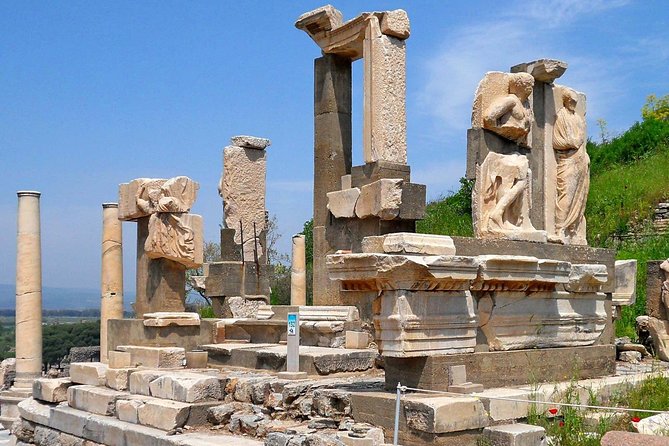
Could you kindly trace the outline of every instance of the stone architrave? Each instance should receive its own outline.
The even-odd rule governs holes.
[[[235,243],[243,246],[244,261],[252,261],[257,258],[263,257],[263,246],[260,240],[260,233],[266,229],[266,211],[265,202],[266,180],[266,147],[270,145],[270,141],[263,138],[254,138],[263,141],[253,143],[249,142],[248,137],[233,137],[231,141],[245,146],[230,145],[223,150],[223,173],[219,186],[219,191],[224,203],[224,217],[225,227],[235,230],[234,239]]]
[[[299,234],[292,237],[292,255],[291,278],[291,305],[298,306],[302,306],[306,305],[306,269],[305,246],[305,235]]]
[[[118,218],[119,208],[117,203],[103,203],[103,210],[101,277],[101,307],[100,330],[100,359],[102,363],[107,363],[107,320],[112,319],[123,319],[123,266],[122,243],[122,224]]]
[[[556,161],[555,228],[556,235],[565,244],[587,245],[586,232],[585,211],[590,182],[589,167],[590,161],[586,149],[585,95],[566,87],[554,86],[555,97],[558,110],[553,129],[552,142]]]
[[[40,192],[28,191],[18,191],[18,198],[16,281],[16,375],[14,387],[21,389],[31,389],[33,380],[41,376],[42,368],[42,286],[41,253],[40,202]]]

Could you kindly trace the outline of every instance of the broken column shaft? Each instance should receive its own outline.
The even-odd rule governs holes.
[[[123,319],[123,269],[122,246],[122,223],[118,218],[118,203],[103,203],[103,212],[102,252],[101,265],[101,305],[100,336],[100,358],[102,362],[107,363],[107,320],[112,319]]]

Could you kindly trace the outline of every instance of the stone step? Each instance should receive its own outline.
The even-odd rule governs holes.
[[[198,347],[208,352],[210,365],[214,365],[267,370],[279,372],[286,369],[287,345],[267,344],[225,343],[223,344],[209,344]],[[376,350],[368,349],[348,349],[305,346],[300,346],[300,370],[310,375],[328,375],[340,373],[357,372],[369,370],[375,367]]]
[[[186,364],[185,349],[180,347],[150,347],[130,345],[117,346],[117,351],[128,352],[131,354],[131,361],[132,365],[155,368],[183,368]]]
[[[224,435],[212,435],[197,433],[169,436],[162,430],[137,424],[122,421],[114,417],[97,415],[65,406],[50,406],[31,399],[21,403],[19,407],[22,418],[58,431],[104,445],[115,446],[215,446],[263,446],[262,442],[238,436]]]
[[[116,403],[116,415],[119,420],[151,427],[166,431],[182,428],[186,425],[195,427],[207,425],[207,410],[222,403],[218,401],[211,401],[195,403],[187,403],[145,396],[133,396],[128,399],[119,399]]]

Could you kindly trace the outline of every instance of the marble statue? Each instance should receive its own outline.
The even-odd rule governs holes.
[[[586,125],[584,117],[576,110],[580,96],[573,90],[562,86],[560,91],[563,107],[558,111],[553,131],[553,147],[557,163],[556,184],[557,191],[555,217],[555,227],[558,237],[566,244],[571,244],[586,245],[586,224],[584,216],[589,188],[589,159],[586,149]]]
[[[534,79],[530,74],[524,73],[508,74],[508,94],[496,97],[485,110],[483,116],[483,127],[496,133],[505,138],[515,142],[522,146],[527,146],[527,136],[530,130],[533,117],[528,100],[534,84]]]

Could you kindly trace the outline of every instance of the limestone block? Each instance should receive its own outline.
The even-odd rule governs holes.
[[[86,362],[84,363],[72,363],[70,366],[70,379],[72,383],[96,386],[105,386],[107,365],[100,362]]]
[[[117,349],[121,351],[125,351],[130,353],[132,357],[132,364],[153,368],[180,368],[184,365],[185,359],[185,349],[180,347],[154,347],[132,346],[118,346]]]
[[[118,400],[116,403],[116,415],[119,420],[135,424],[139,424],[139,418],[138,413],[139,407],[143,405],[144,401],[139,398],[128,399]]]
[[[208,352],[204,351],[193,351],[189,352],[186,352],[186,368],[207,368],[208,364]]]
[[[189,415],[190,409],[190,405],[186,403],[168,400],[150,399],[138,407],[137,411],[139,423],[146,426],[149,426],[168,431],[185,425]]]
[[[196,214],[158,213],[150,216],[148,228],[149,232],[144,248],[148,257],[154,259],[163,258],[178,262],[188,269],[197,268],[204,262],[203,253],[204,246],[203,237],[203,222],[201,216]]]
[[[189,211],[196,199],[199,185],[188,177],[180,176],[168,180],[164,179],[157,179],[139,178],[127,183],[122,183],[119,187],[119,220],[133,220],[150,215],[156,212],[177,212],[181,213]]]
[[[448,392],[452,393],[465,394],[469,394],[481,392],[485,389],[482,384],[468,382],[461,384],[456,384],[448,386]]]
[[[380,29],[383,34],[399,38],[400,39],[407,39],[410,35],[410,23],[406,11],[400,9],[384,12],[380,21]]]
[[[650,334],[655,349],[655,353],[660,360],[665,361],[669,361],[669,321],[665,320],[661,320],[653,317],[641,315],[636,318],[637,331],[642,330],[647,330]]]
[[[404,402],[404,411],[407,424],[410,428],[429,433],[444,433],[461,431],[471,429],[479,429],[488,426],[488,418],[482,403],[478,399],[471,397],[433,397],[422,399],[408,400]]]
[[[351,187],[361,188],[361,187],[382,179],[402,179],[405,183],[409,183],[411,170],[409,165],[387,161],[381,160],[373,162],[368,162],[362,165],[351,167]]]
[[[486,427],[483,431],[483,437],[489,440],[492,445],[517,446],[543,446],[547,445],[546,434],[545,429],[539,426],[520,423]]]
[[[186,326],[200,326],[200,318],[198,313],[186,312],[157,312],[155,313],[145,313],[143,316],[143,325],[147,327]]]
[[[663,413],[644,418],[636,424],[636,429],[639,433],[649,435],[666,435],[666,433],[669,429],[669,414]]]
[[[363,46],[364,68],[363,134],[363,157],[365,162],[372,162],[382,160],[403,164],[407,163],[406,130],[406,42],[395,37],[382,34],[378,18],[372,15],[368,20]]]
[[[419,220],[425,218],[426,200],[426,186],[421,184],[409,183],[405,182],[402,186],[402,200],[400,206],[400,219],[407,220]]]
[[[383,238],[383,252],[390,254],[430,255],[455,255],[456,251],[451,237],[445,236],[427,234],[405,233],[393,233],[381,237]]]
[[[569,282],[565,285],[565,289],[569,291],[578,293],[599,292],[608,280],[607,265],[597,264],[572,264],[571,271],[569,277]]]
[[[634,304],[636,300],[636,285],[637,263],[637,259],[632,259],[630,260],[617,260],[615,263],[615,277],[616,283],[615,290],[613,293],[613,304],[615,305],[628,306]]]
[[[509,283],[513,282],[517,283],[518,289],[527,289],[534,283],[568,284],[572,273],[572,265],[568,262],[545,259],[540,259],[530,256],[502,255],[484,255],[478,257],[481,267],[481,277],[485,280],[502,280]]]
[[[602,437],[601,444],[603,446],[669,446],[669,438],[662,436],[648,435],[629,432],[617,431],[609,431]]]
[[[230,139],[231,145],[239,147],[256,149],[261,150],[265,149],[272,144],[269,139],[252,136],[244,135],[234,136]]]
[[[72,384],[69,378],[57,378],[55,379],[42,378],[34,380],[33,384],[33,398],[39,400],[51,403],[59,403],[67,400],[67,390]]]
[[[356,204],[361,192],[359,188],[351,188],[338,191],[328,192],[327,194],[328,202],[327,207],[335,218],[355,218],[355,212]]]
[[[349,174],[341,176],[341,190],[344,190],[352,188],[352,178],[351,174]]]
[[[129,381],[131,374],[138,369],[132,368],[109,368],[106,373],[106,386],[112,389],[120,391],[127,391],[129,388]]]
[[[531,74],[536,80],[547,83],[551,83],[556,79],[563,75],[569,65],[565,62],[553,59],[540,59],[535,61],[524,63],[511,67],[511,73],[525,72]]]
[[[295,24],[295,27],[304,31],[313,36],[323,32],[330,31],[339,27],[343,24],[343,18],[342,13],[331,5],[326,5],[303,14],[298,18]]]
[[[526,418],[530,407],[530,403],[519,401],[511,401],[495,398],[505,398],[517,400],[530,400],[535,399],[533,393],[528,391],[510,388],[499,388],[497,389],[489,389],[476,396],[481,400],[492,421],[496,422],[508,420],[514,420]],[[495,397],[493,398],[485,398],[487,397]]]
[[[73,408],[101,415],[115,415],[116,400],[123,398],[127,398],[128,394],[103,387],[83,385],[79,386],[72,386],[68,388],[68,405]]]
[[[149,384],[151,396],[175,401],[188,402],[197,402],[220,399],[221,395],[220,383],[216,377],[192,373],[171,373],[160,376]]]
[[[352,322],[360,320],[359,311],[357,307],[353,306],[335,305],[337,306],[300,306],[299,308],[300,322],[315,321],[333,321]]]
[[[154,380],[160,377],[164,373],[154,370],[141,370],[131,374],[129,382],[130,393],[140,395],[149,396],[151,395],[150,388],[150,383]]]
[[[16,374],[16,358],[8,358],[0,362],[0,390],[4,390],[9,389],[12,385],[14,381]]]
[[[113,351],[108,351],[108,368],[112,369],[116,369],[127,368],[133,366],[131,354],[129,352]]]
[[[402,197],[402,188],[403,180],[381,179],[377,181],[362,187],[355,208],[355,213],[358,218],[378,217],[384,220],[391,220],[397,218],[399,214]]]
[[[50,406],[42,404],[32,398],[28,398],[18,403],[19,416],[23,419],[35,423],[45,425],[49,425],[50,411]]]
[[[350,331],[346,331],[346,343],[345,345],[347,349],[366,349],[369,345],[369,333],[365,332]]]
[[[457,365],[453,366],[448,366],[448,373],[449,385],[458,385],[467,383],[466,369],[466,365]]]
[[[266,151],[233,146],[229,146],[224,149],[223,156],[223,173],[220,192],[224,202],[225,227],[235,230],[234,241],[238,244],[242,243],[242,231],[244,236],[244,257],[248,262],[254,258],[253,243],[246,243],[253,240],[254,222],[257,236],[266,229],[265,202],[266,178]]]

